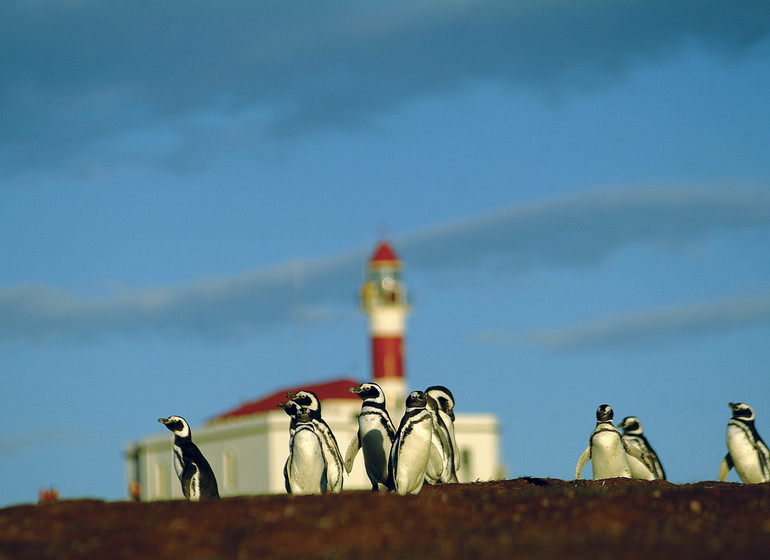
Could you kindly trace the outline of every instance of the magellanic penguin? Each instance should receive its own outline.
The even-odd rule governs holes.
[[[285,488],[287,493],[291,494],[291,488],[289,484],[289,476],[288,472],[293,446],[293,442],[297,421],[297,417],[302,409],[295,401],[288,401],[284,403],[277,403],[277,407],[283,409],[286,414],[290,417],[289,432],[289,456],[288,456],[283,469],[285,484]],[[324,492],[326,489],[324,486]]]
[[[209,464],[196,445],[192,442],[191,431],[188,424],[181,416],[171,416],[167,418],[159,418],[158,421],[164,424],[174,435],[173,451],[175,471],[180,481],[184,497],[191,501],[195,501],[219,498],[218,488],[215,476]]]
[[[349,392],[356,394],[363,400],[358,419],[358,432],[351,441],[346,451],[344,464],[347,472],[351,472],[355,458],[359,449],[363,450],[365,469],[372,486],[372,490],[377,491],[382,486],[387,488],[388,474],[388,464],[390,452],[395,435],[395,429],[386,407],[386,402],[384,394],[380,386],[375,383],[368,382],[357,386],[348,388]]]
[[[315,429],[321,441],[326,468],[328,491],[335,493],[341,492],[343,488],[343,462],[336,439],[331,429],[321,416],[321,407],[320,402],[316,394],[310,391],[301,390],[297,392],[286,392],[285,396],[309,411]]]
[[[744,403],[728,403],[733,412],[732,418],[728,422],[726,441],[728,452],[722,461],[719,471],[719,481],[725,481],[731,468],[734,467],[740,478],[745,483],[758,483],[770,481],[770,451],[758,433],[755,426],[755,413],[752,407]]]
[[[460,467],[460,455],[455,436],[454,424],[455,416],[453,410],[455,403],[452,392],[444,386],[430,386],[425,391],[427,398],[427,408],[431,414],[434,433],[434,443],[441,452],[443,461],[443,470],[438,480],[426,475],[426,481],[431,484],[453,482],[458,482],[456,472]]]
[[[623,441],[628,445],[636,447],[648,456],[654,467],[652,471],[641,461],[630,455],[627,458],[632,477],[637,479],[656,480],[666,480],[665,472],[659,459],[649,442],[643,433],[643,428],[641,422],[638,417],[632,416],[624,418],[617,428],[623,429]]]
[[[294,433],[291,439],[291,449],[284,470],[285,482],[287,490],[291,495],[320,494],[327,490],[327,466],[324,458],[322,441],[318,434],[310,410],[301,407],[296,413],[294,420]]]
[[[575,473],[575,478],[580,479],[582,471],[586,463],[591,460],[594,480],[619,477],[631,478],[631,473],[626,456],[630,455],[635,457],[647,465],[651,471],[653,466],[647,457],[642,455],[641,451],[624,443],[620,432],[614,425],[613,420],[614,412],[608,404],[602,404],[597,409],[596,413],[597,423],[589,438],[589,444],[578,460]]]
[[[427,472],[431,478],[439,478],[444,467],[441,454],[432,441],[433,429],[431,413],[427,410],[427,397],[423,391],[413,391],[406,398],[406,409],[392,446],[389,462],[389,488],[399,494],[404,495],[409,493],[416,494],[421,491]]]

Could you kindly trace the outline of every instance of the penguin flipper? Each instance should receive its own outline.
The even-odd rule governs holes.
[[[585,450],[580,456],[576,465],[575,475],[575,479],[578,480],[581,478],[581,474],[583,469],[585,465],[591,458],[591,445],[589,444]]]
[[[196,486],[199,480],[198,468],[193,464],[188,462],[184,464],[180,479],[182,491],[186,500],[197,500],[199,497]]]
[[[345,469],[349,475],[351,473],[355,458],[361,446],[360,438],[358,432],[350,442],[346,451],[344,462]]]
[[[435,445],[436,444],[430,443],[430,454],[428,462],[427,473],[432,479],[439,479],[444,469],[443,461],[443,457],[441,453]]]
[[[726,480],[730,470],[734,467],[733,461],[729,452],[728,452],[722,461],[720,465],[719,473],[718,478],[719,481],[724,481]]]
[[[290,471],[291,453],[287,458],[284,467],[283,471],[285,483],[285,488],[287,493],[291,495],[290,474],[289,476]]]

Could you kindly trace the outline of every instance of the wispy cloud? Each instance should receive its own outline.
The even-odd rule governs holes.
[[[102,297],[77,296],[46,285],[27,285],[0,290],[0,339],[42,339],[50,337],[94,337],[114,333],[131,333],[155,331],[213,338],[231,337],[310,316],[318,317],[314,309],[328,302],[335,303],[352,297],[346,288],[360,276],[366,253],[362,250],[344,255],[316,261],[295,261],[230,277],[207,279],[184,286],[121,291]]]
[[[714,231],[770,225],[770,191],[767,187],[749,188],[726,186],[719,188],[684,188],[671,185],[584,192],[502,210],[498,213],[462,222],[449,224],[409,236],[398,242],[401,250],[410,260],[422,267],[450,267],[484,263],[492,260],[497,264],[519,272],[546,265],[573,266],[594,265],[629,244],[649,242],[674,243],[700,237]]]
[[[573,327],[535,331],[516,341],[527,342],[554,351],[566,351],[581,350],[599,347],[620,347],[665,341],[684,335],[720,332],[761,323],[770,325],[770,295],[746,295],[714,301],[642,311],[637,313],[617,316]],[[487,342],[512,342],[512,338],[500,333],[486,333]]]
[[[316,3],[290,1],[248,3],[228,0],[217,2],[153,3],[50,0],[10,0],[4,3],[0,27],[4,48],[0,50],[0,166],[7,173],[45,152],[48,161],[78,157],[82,150],[123,146],[137,135],[152,135],[163,127],[162,147],[151,154],[166,157],[191,148],[207,136],[240,144],[270,135],[285,137],[331,127],[360,126],[416,97],[458,90],[481,80],[550,92],[567,82],[593,87],[622,78],[635,63],[665,58],[691,40],[719,53],[737,54],[769,34],[770,3],[684,0],[680,1],[576,2],[571,0],[375,2],[347,1]]]
[[[636,243],[675,243],[688,239],[700,238],[721,230],[770,226],[770,188],[693,189],[648,187],[644,188],[590,192],[515,207],[498,213],[436,227],[394,239],[397,249],[412,269],[428,271],[449,268],[484,271],[485,264],[493,263],[498,270],[502,262],[511,275],[549,266],[571,267],[596,265],[620,249]],[[310,314],[320,321],[324,317],[310,311],[325,307],[349,306],[362,275],[362,268],[371,248],[366,246],[324,259],[294,261],[229,277],[207,279],[177,287],[155,287],[118,291],[101,297],[76,295],[51,286],[33,284],[0,289],[0,341],[17,339],[32,340],[54,337],[88,337],[117,333],[129,334],[147,331],[220,339],[288,323]],[[575,335],[556,331],[537,334],[532,340],[547,347],[569,347]],[[587,329],[597,340],[602,332],[624,332],[611,325],[598,324]],[[749,304],[739,320],[752,317]],[[624,330],[641,329],[632,321]],[[690,322],[670,323],[693,327]],[[652,319],[662,319],[654,312]]]

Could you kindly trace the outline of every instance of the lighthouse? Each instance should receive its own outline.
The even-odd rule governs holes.
[[[404,339],[407,315],[409,310],[406,290],[401,277],[401,262],[388,242],[379,242],[371,257],[366,264],[363,282],[360,289],[360,297],[361,309],[368,319],[371,352],[372,378],[384,391],[388,408],[395,423],[404,411],[406,391],[406,380],[404,374]]]

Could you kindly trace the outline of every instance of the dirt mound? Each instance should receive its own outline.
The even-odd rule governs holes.
[[[77,500],[48,504],[16,506],[0,510],[0,560],[83,558],[88,559],[143,558],[185,560],[224,559],[300,559],[317,558],[418,559],[435,558],[484,560],[494,558],[569,559],[645,559],[764,558],[770,549],[770,483],[750,485],[712,482],[685,485],[617,479],[602,481],[564,481],[552,479],[523,478],[505,481],[426,487],[419,496],[406,496],[355,491],[334,495],[295,497],[285,495],[236,497],[205,503],[174,501],[142,503]]]

